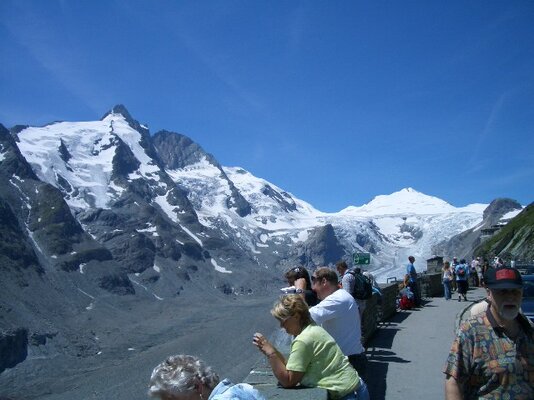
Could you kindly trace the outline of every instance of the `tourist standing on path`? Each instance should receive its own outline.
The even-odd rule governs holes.
[[[354,291],[355,279],[355,274],[361,273],[361,268],[356,268],[349,270],[347,263],[344,261],[339,261],[336,265],[336,269],[341,279],[340,286],[351,295]],[[363,320],[363,314],[367,304],[367,300],[363,299],[355,299],[358,306],[359,312],[360,320]]]
[[[459,263],[457,259],[457,257],[453,257],[453,259],[451,265],[451,270],[453,277],[453,281],[452,279],[451,286],[452,292],[458,291],[457,290],[456,280],[455,269],[456,267]]]
[[[488,260],[486,259],[484,259],[482,266],[482,270],[483,276],[485,276],[487,272],[491,267]]]
[[[469,277],[471,280],[471,286],[476,287],[480,286],[479,285],[480,281],[478,278],[477,267],[478,264],[476,259],[472,259],[471,262],[471,267],[469,270]]]
[[[409,255],[408,260],[409,262],[406,267],[406,272],[409,276],[409,285],[411,290],[414,294],[414,301],[416,307],[420,307],[421,303],[421,296],[419,288],[417,273],[415,267],[414,268],[415,257]]]
[[[484,287],[483,274],[484,276],[483,265],[482,261],[480,257],[476,257],[476,269],[478,277],[479,285],[480,287]]]
[[[534,326],[520,311],[522,296],[522,277],[516,269],[505,267],[488,270],[485,278],[489,307],[486,312],[469,319],[461,326],[453,343],[444,371],[446,375],[445,388],[446,400],[464,400],[484,398],[499,399],[534,399]]]
[[[456,282],[458,294],[458,301],[462,300],[467,301],[467,297],[466,296],[468,288],[469,268],[464,259],[462,259],[459,264],[455,268]]]
[[[444,296],[446,300],[450,300],[451,298],[451,283],[453,279],[453,276],[451,270],[449,261],[445,261],[444,263],[443,270],[443,275],[442,279],[444,290]]]
[[[314,271],[311,278],[313,288],[321,302],[310,308],[309,312],[313,321],[324,328],[334,339],[348,359],[359,375],[365,379],[365,373],[367,362],[365,351],[361,342],[361,322],[356,302],[352,295],[346,291],[338,288],[338,278],[335,271],[326,267],[321,267]]]

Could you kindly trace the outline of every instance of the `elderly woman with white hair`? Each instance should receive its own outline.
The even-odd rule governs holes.
[[[161,400],[231,400],[265,400],[263,396],[255,389],[250,385],[245,383],[233,384],[227,379],[220,381],[219,376],[208,366],[201,360],[196,357],[189,355],[175,355],[169,357],[153,369],[150,381],[148,394],[152,397],[158,398]]]

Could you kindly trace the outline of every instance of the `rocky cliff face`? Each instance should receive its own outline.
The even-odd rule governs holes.
[[[332,225],[328,224],[314,229],[310,232],[308,239],[302,243],[297,244],[292,257],[288,258],[294,260],[293,266],[303,265],[311,270],[318,266],[325,266],[334,264],[338,261],[346,257],[346,251],[339,241]]]
[[[475,250],[488,237],[485,237],[485,230],[494,226],[500,223],[504,224],[509,220],[503,221],[503,217],[510,213],[517,213],[523,208],[517,201],[510,199],[496,199],[484,210],[483,219],[478,225],[459,234],[433,247],[433,253],[443,255],[450,259],[454,257],[470,259],[474,256]]]
[[[515,217],[498,232],[493,236],[480,244],[474,251],[475,255],[484,257],[490,260],[497,255],[506,261],[515,260],[519,262],[530,263],[534,262],[534,203],[532,203]]]
[[[258,264],[216,230],[199,225],[197,214],[187,195],[190,188],[176,184],[164,169],[165,155],[160,156],[147,129],[132,118],[124,107],[118,106],[96,123],[59,123],[40,128],[20,126],[10,132],[0,125],[0,271],[2,275],[0,295],[0,328],[17,334],[2,334],[2,343],[17,343],[50,357],[65,354],[93,356],[99,351],[98,331],[101,336],[110,322],[103,301],[113,307],[130,309],[141,302],[151,303],[154,299],[179,298],[188,286],[196,287],[201,281],[206,290],[223,295],[270,290],[268,273],[259,279],[249,280],[248,275]],[[9,368],[26,358],[28,352],[26,348],[13,354],[4,353],[0,365]],[[227,204],[244,215],[250,207],[234,188]],[[178,147],[176,159],[195,146]],[[33,337],[51,338],[45,343],[28,339]],[[186,164],[192,160],[184,157],[181,163]],[[89,331],[82,327],[87,324],[93,326]],[[209,252],[216,249],[217,259]]]

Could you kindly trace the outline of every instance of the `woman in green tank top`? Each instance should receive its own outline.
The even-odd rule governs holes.
[[[323,388],[327,390],[330,399],[355,400],[369,400],[369,395],[366,384],[358,375],[332,337],[323,329],[312,322],[307,305],[300,295],[289,295],[281,297],[275,304],[271,312],[288,334],[295,336],[291,346],[291,350],[287,360],[260,332],[254,335],[253,342],[258,348],[267,357],[274,374],[284,388],[290,388],[298,385]]]

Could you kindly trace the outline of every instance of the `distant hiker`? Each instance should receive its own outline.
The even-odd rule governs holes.
[[[302,293],[305,300],[309,307],[316,305],[319,301],[316,294],[312,289],[312,284],[309,273],[306,268],[300,266],[289,269],[285,274],[285,278],[290,286],[295,286],[296,290],[296,293]]]
[[[476,264],[475,264],[477,276],[478,276],[478,280],[479,286],[483,286],[483,274],[484,276],[483,267],[483,263],[480,257],[476,257]]]
[[[287,359],[260,333],[254,334],[253,343],[266,356],[274,375],[282,387],[287,388],[295,387],[300,384],[309,387],[318,387],[328,390],[328,399],[351,400],[369,400],[370,396],[365,382],[352,367],[336,342],[323,328],[313,323],[306,302],[298,295],[287,295],[280,298],[271,311],[272,315],[276,318],[287,333],[295,337],[291,345],[290,353]]]
[[[421,302],[421,296],[419,288],[419,284],[416,270],[414,266],[415,257],[409,255],[408,260],[409,262],[406,267],[406,272],[409,276],[409,285],[411,290],[414,294],[415,298],[414,297],[415,306],[420,308]]]
[[[363,275],[368,278],[372,286],[372,294],[376,293],[378,296],[377,304],[382,304],[382,291],[375,278],[369,271],[365,271],[364,273],[363,271]]]
[[[453,257],[453,259],[451,265],[451,270],[453,277],[453,281],[452,279],[451,286],[452,292],[453,292],[457,291],[456,278],[455,268],[459,263],[457,257]]]
[[[158,398],[161,400],[179,400],[183,399],[198,400],[227,400],[231,399],[244,400],[266,400],[254,387],[246,383],[233,384],[227,379],[220,381],[219,376],[208,366],[201,360],[196,357],[189,355],[175,355],[169,357],[157,366],[154,369],[151,375],[148,394],[152,397]]]
[[[444,296],[446,300],[450,300],[451,298],[451,283],[453,279],[453,277],[449,261],[445,261],[444,264],[442,271],[443,275],[442,274],[442,279],[444,290]]]
[[[520,312],[523,290],[523,282],[519,271],[506,267],[488,270],[485,276],[489,306],[486,311],[471,318],[462,324],[452,345],[444,370],[446,375],[445,390],[447,400],[494,399],[534,399],[534,325]]]
[[[484,259],[482,265],[482,269],[483,277],[484,277],[489,269],[492,268],[490,265],[488,260],[486,259]]]
[[[505,265],[504,260],[500,257],[495,257],[494,260],[494,268],[504,267],[503,266]]]
[[[367,304],[367,300],[372,296],[372,284],[361,272],[361,268],[349,269],[345,261],[339,261],[336,265],[336,269],[341,279],[339,286],[352,295],[355,298],[358,308],[361,321]]]
[[[311,276],[313,288],[321,302],[309,309],[312,320],[323,328],[332,336],[343,352],[348,358],[350,363],[358,372],[361,377],[365,377],[365,373],[367,362],[365,351],[362,345],[361,338],[361,322],[356,301],[347,291],[338,288],[338,278],[335,271],[327,267],[322,267],[315,270]]]
[[[458,293],[458,301],[460,302],[463,296],[464,301],[468,301],[466,296],[468,288],[469,268],[466,262],[463,258],[455,268],[456,281]]]
[[[469,277],[470,275],[471,285],[474,287],[478,287],[480,282],[478,276],[477,269],[478,263],[476,259],[471,260],[470,271]]]

